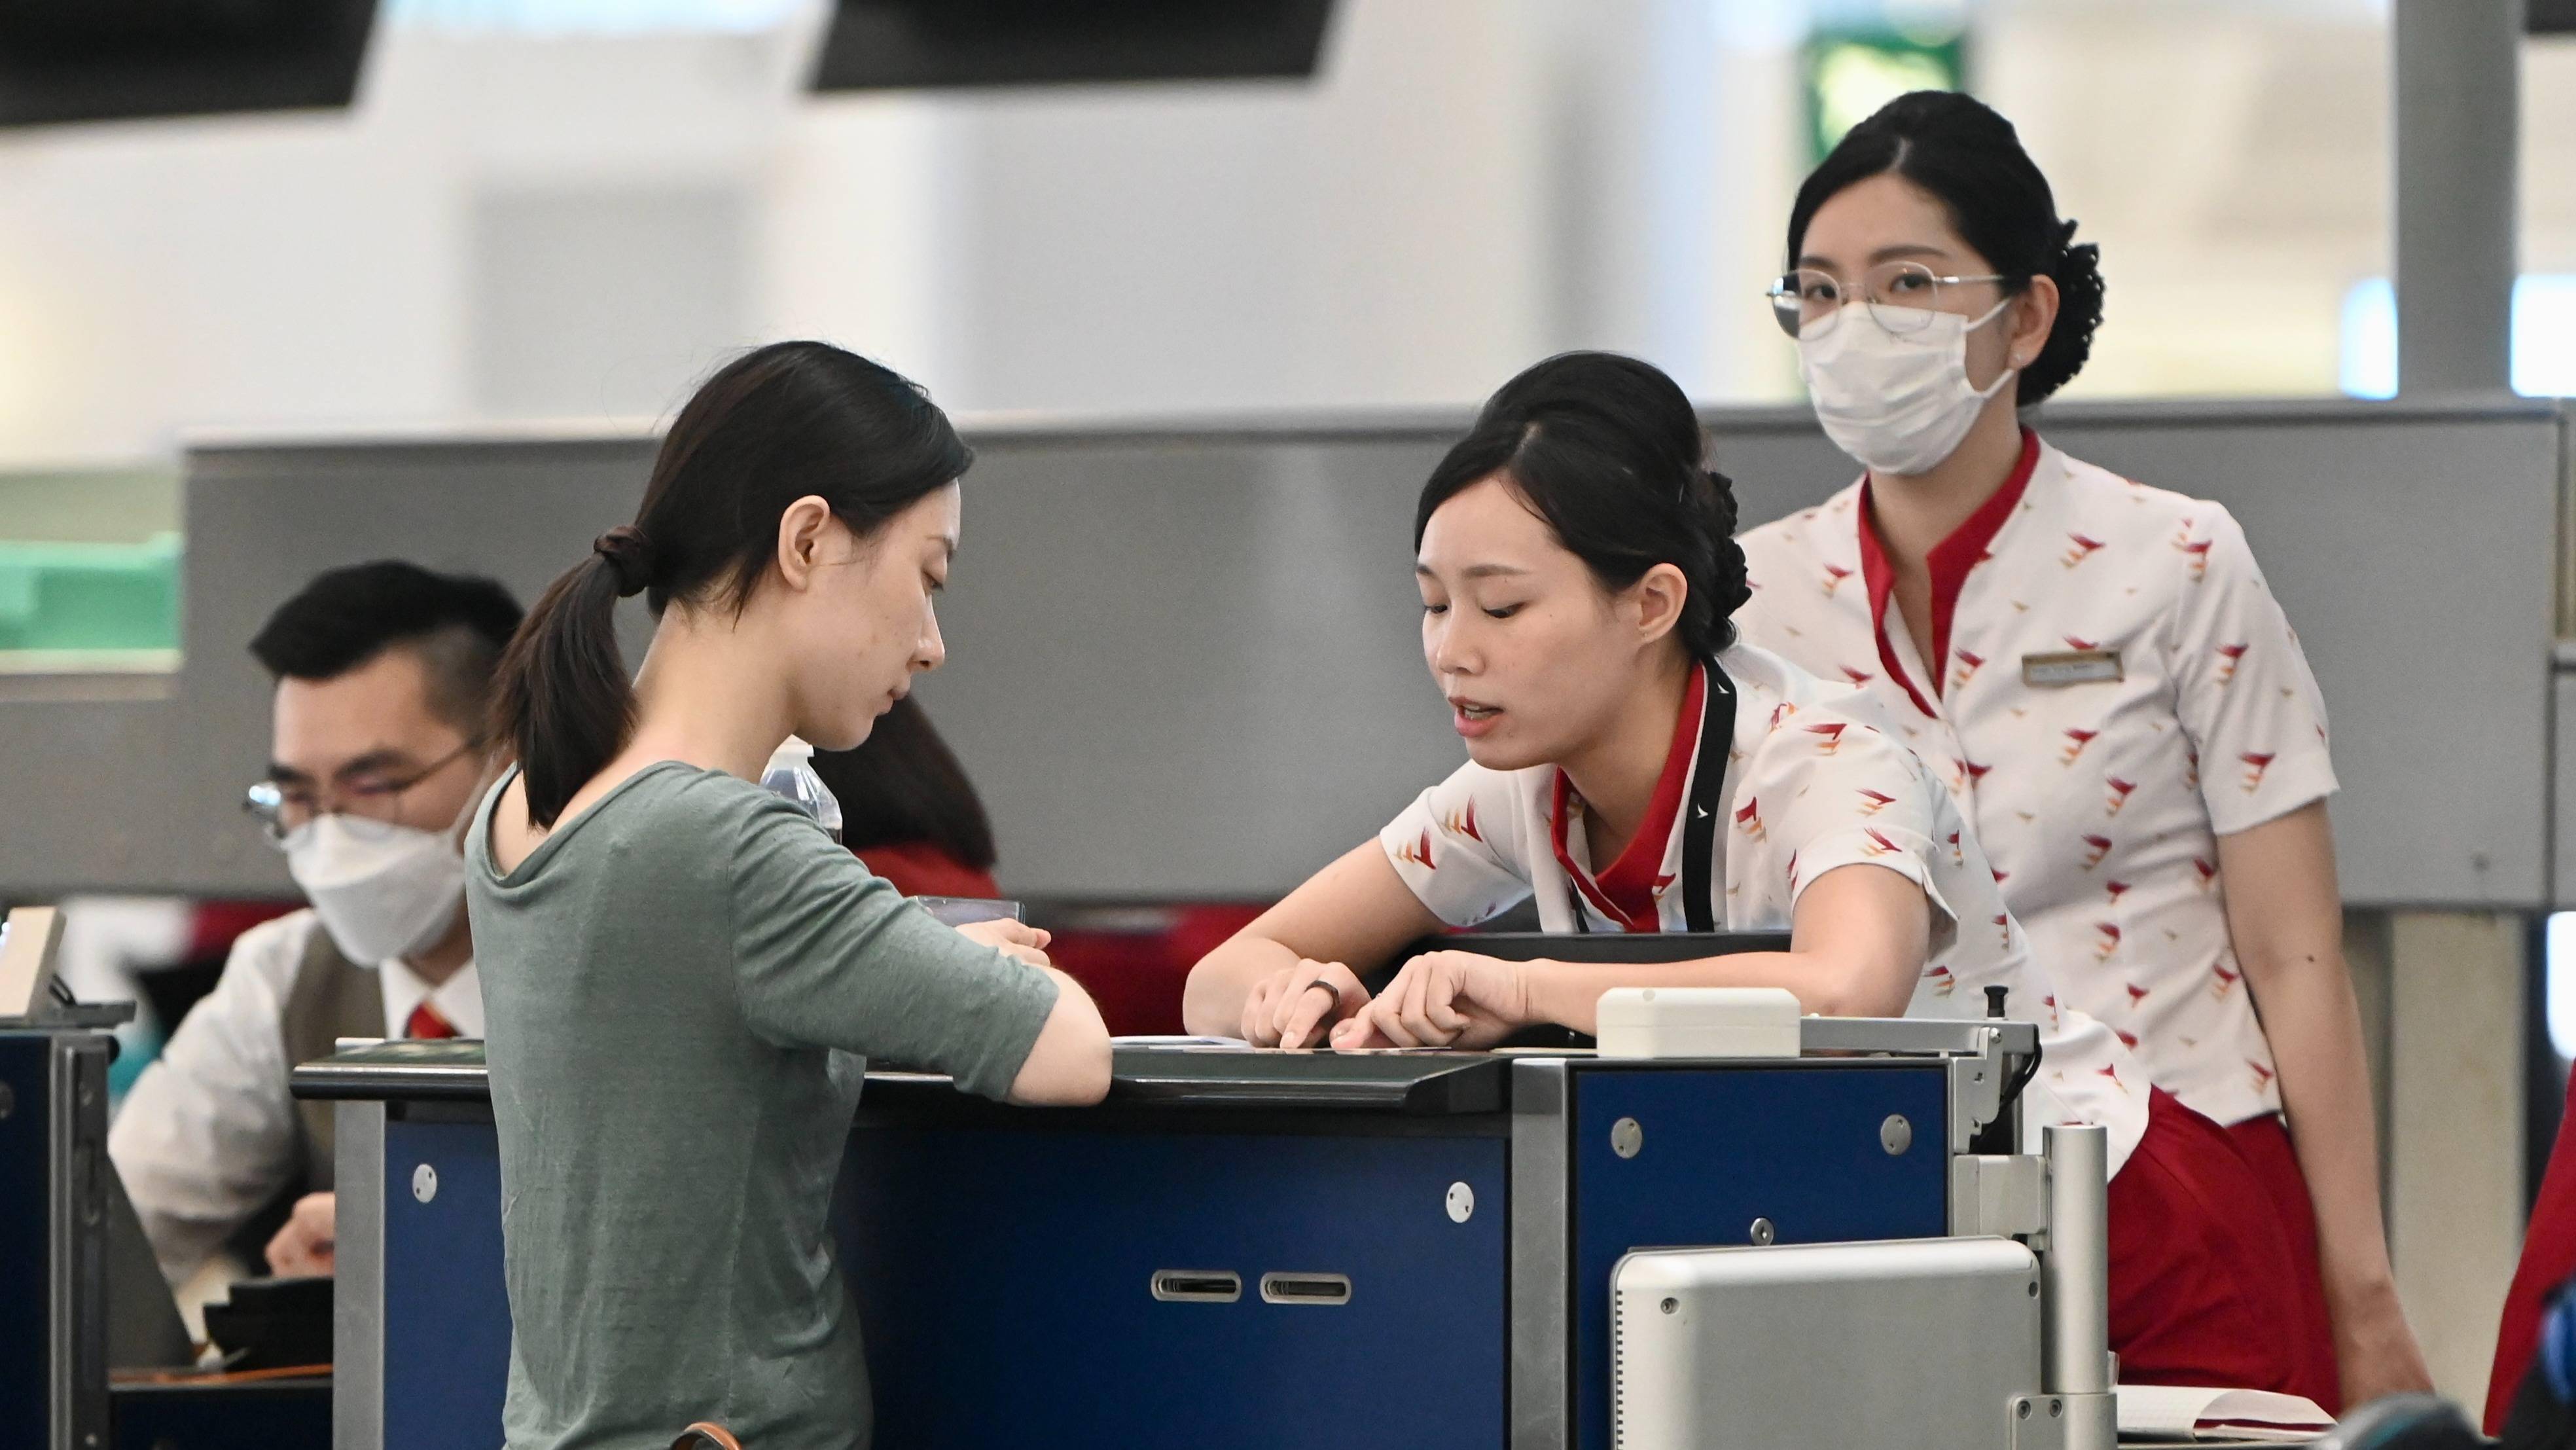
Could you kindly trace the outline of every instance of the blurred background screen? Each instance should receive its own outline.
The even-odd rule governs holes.
[[[77,121],[349,106],[355,94],[376,8],[373,0],[9,0],[0,6],[0,125],[35,125]]]
[[[815,89],[836,90],[1127,81],[1309,77],[1318,63],[1332,0],[1052,0],[840,0],[823,45]]]

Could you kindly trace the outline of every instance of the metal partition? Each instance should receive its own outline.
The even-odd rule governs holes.
[[[1010,890],[1031,896],[1252,896],[1281,890],[1366,835],[1463,758],[1420,661],[1410,553],[1414,493],[1465,413],[1161,424],[966,419],[981,458],[968,483],[964,553],[942,612],[952,660],[920,693],[989,798]],[[2553,687],[2568,419],[2558,404],[2109,404],[2048,410],[2040,426],[2068,450],[2144,481],[2219,500],[2237,513],[2311,653],[2329,701],[2344,792],[2335,805],[2346,892],[2354,904],[2540,907],[2551,899]],[[274,604],[320,568],[389,554],[496,574],[529,599],[608,525],[630,518],[653,446],[643,429],[582,436],[205,442],[188,453],[184,663],[164,690],[122,700],[72,680],[0,700],[0,896],[99,888],[283,894],[281,866],[240,821],[234,802],[264,764],[268,688],[242,646]],[[1801,411],[1736,409],[1707,415],[1749,524],[1815,501],[1854,475]]]

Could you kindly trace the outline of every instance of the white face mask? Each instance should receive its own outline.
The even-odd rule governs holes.
[[[1847,307],[1825,334],[1798,340],[1802,373],[1821,426],[1837,446],[1875,472],[1908,475],[1924,473],[1948,458],[1965,438],[1988,400],[2015,379],[2018,370],[2008,369],[1983,391],[1970,384],[1966,367],[1966,333],[1998,317],[2010,299],[1973,320],[1953,313],[1887,307],[1880,310],[1925,320],[1921,329],[1897,334],[1878,324],[1867,307]]]
[[[345,958],[368,969],[433,948],[452,926],[463,901],[464,863],[451,834],[369,821],[354,822],[336,814],[317,817],[288,838],[286,846],[290,871]]]

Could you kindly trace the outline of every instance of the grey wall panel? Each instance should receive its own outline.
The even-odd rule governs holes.
[[[1364,836],[1462,757],[1420,659],[1409,555],[1412,495],[1463,417],[1171,427],[1023,424],[970,427],[983,458],[967,487],[965,548],[944,611],[952,662],[921,691],[993,805],[1007,886],[1026,895],[1213,895],[1275,892]],[[2547,897],[2551,637],[2561,422],[2555,407],[2422,408],[2333,405],[2067,408],[2043,424],[2069,450],[2148,481],[2219,499],[2237,512],[2311,653],[2331,704],[2344,791],[2335,808],[2348,897],[2358,904],[2541,904]],[[651,451],[641,439],[232,446],[191,455],[185,663],[171,700],[89,704],[0,702],[0,897],[82,887],[278,892],[286,880],[233,805],[264,759],[267,685],[241,647],[274,602],[318,568],[391,553],[495,573],[528,597],[633,507]],[[1749,523],[1813,502],[1853,473],[1798,413],[1712,413],[1721,464],[1738,478]]]
[[[214,448],[191,453],[184,503],[183,664],[166,701],[0,701],[0,898],[94,888],[268,895],[291,892],[281,859],[262,845],[238,807],[241,790],[262,772],[268,740],[268,682],[244,647],[269,612],[316,571],[389,555],[498,575],[528,601],[604,527],[601,509],[632,508],[652,446],[643,438],[594,442]]]
[[[2269,430],[2220,424],[2189,428],[2097,427],[2068,431],[2068,444],[2129,475],[2213,497],[2236,512],[2325,689],[2342,794],[2333,807],[2347,895],[2373,904],[2528,905],[2546,899],[2550,659],[2555,624],[2560,428],[2555,416],[2302,428],[2289,449]]]
[[[1036,893],[1217,895],[1277,891],[1371,834],[1415,794],[1465,759],[1421,659],[1410,544],[1414,492],[1441,449],[1431,440],[1270,443],[1239,440],[1186,448],[1145,441],[1099,446],[986,444],[968,488],[966,533],[953,589],[942,604],[952,662],[920,694],[985,790],[1004,854],[999,875],[1014,890]]]
[[[2547,893],[2549,661],[2554,632],[2562,421],[2554,403],[2439,410],[2322,403],[2074,406],[2039,420],[2052,443],[2132,479],[2224,503],[2241,521],[2271,586],[2302,638],[2327,698],[2342,792],[2332,806],[2347,898],[2375,904],[2537,904]],[[1747,524],[1809,505],[1851,481],[1857,471],[1798,416],[1713,417],[1720,465],[1737,479]]]
[[[2567,838],[2576,830],[2576,769],[2564,768],[2576,760],[2576,675],[2564,661],[2552,681],[2554,713],[2552,724],[2553,753],[2552,808],[2552,905],[2563,909],[2576,907],[2576,842]]]

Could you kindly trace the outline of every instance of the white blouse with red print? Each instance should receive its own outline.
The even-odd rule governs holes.
[[[1742,538],[1755,590],[1736,622],[1747,640],[1873,695],[1971,819],[2011,910],[2072,1003],[2111,1026],[2167,1091],[2224,1125],[2280,1110],[2272,1058],[2230,941],[2216,839],[2282,816],[2334,791],[2322,698],[2299,645],[2234,520],[2222,506],[2131,482],[2063,455],[2026,431],[2021,463],[2001,491],[1929,555],[1936,669],[1928,667],[1889,601],[1893,577],[1871,517],[1866,477],[1818,506],[1751,531]]]
[[[1718,659],[1738,695],[1710,876],[1723,887],[1719,925],[1732,930],[1788,930],[1801,891],[1826,872],[1861,863],[1895,871],[1923,889],[1933,909],[1933,942],[1907,1015],[1967,1019],[1985,1015],[1985,986],[2004,986],[2009,1016],[2039,1023],[2045,1060],[2023,1109],[2028,1134],[2051,1122],[2093,1122],[2109,1127],[2113,1171],[2126,1160],[2146,1126],[2149,1087],[2144,1070],[2102,1023],[2061,1003],[2056,985],[2033,960],[1955,803],[1927,765],[1897,739],[1881,708],[1865,692],[1821,681],[1767,651],[1738,644]],[[1581,800],[1553,765],[1501,772],[1470,763],[1423,793],[1381,833],[1380,842],[1408,887],[1445,923],[1470,926],[1532,897],[1547,931],[1686,930],[1688,892],[1714,883],[1680,881],[1706,683],[1695,676],[1648,819],[1619,861],[1596,871],[1580,828]]]

